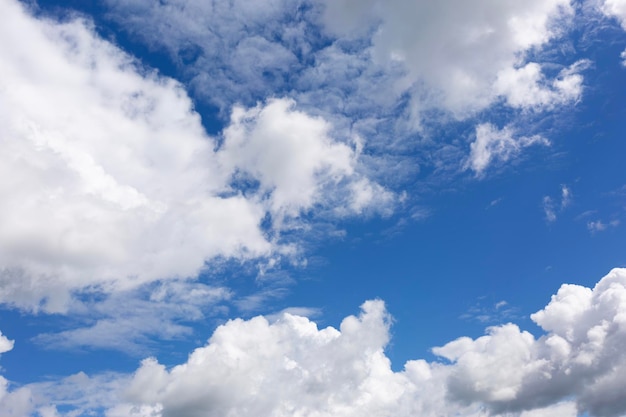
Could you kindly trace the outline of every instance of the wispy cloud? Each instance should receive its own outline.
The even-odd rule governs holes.
[[[557,220],[557,214],[565,210],[572,203],[573,199],[573,195],[571,189],[566,185],[561,185],[560,202],[552,197],[548,196],[544,196],[542,201],[542,205],[544,212],[545,218],[548,223],[551,223]]]
[[[552,198],[548,196],[544,196],[543,199],[542,203],[546,221],[550,223],[556,221],[557,218],[556,213],[554,208],[554,204]]]
[[[601,220],[597,220],[593,221],[589,221],[587,224],[587,228],[591,233],[595,233],[604,231],[608,229],[609,228],[614,228],[618,226],[619,226],[620,222],[619,220],[612,220],[607,223],[605,223]]]
[[[506,126],[501,130],[491,124],[481,124],[476,127],[475,137],[475,141],[470,144],[470,154],[465,164],[465,169],[472,169],[478,177],[482,176],[489,165],[498,162],[505,162],[519,155],[522,149],[537,144],[547,146],[551,143],[546,139],[537,135],[529,137],[515,137],[515,132],[510,126]]]

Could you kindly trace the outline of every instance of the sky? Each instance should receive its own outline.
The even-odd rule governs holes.
[[[259,417],[507,416],[512,417],[626,416],[626,183],[624,129],[626,117],[626,0],[232,0],[226,1],[0,0],[0,415],[10,417]]]

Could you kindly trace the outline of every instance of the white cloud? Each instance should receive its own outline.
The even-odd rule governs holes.
[[[610,227],[615,227],[619,226],[620,222],[619,220],[613,220],[607,223],[606,223],[601,220],[594,220],[596,221],[591,221],[587,222],[587,229],[592,233],[600,232],[606,230]]]
[[[327,1],[326,23],[334,33],[349,33],[354,31],[367,15],[378,26],[374,39],[374,53],[379,61],[400,61],[406,66],[408,73],[404,81],[418,90],[426,88],[428,100],[416,106],[432,105],[448,110],[460,117],[470,114],[487,107],[501,96],[513,107],[540,109],[578,98],[581,80],[573,67],[550,81],[541,76],[541,64],[537,62],[526,62],[526,54],[542,47],[551,40],[559,37],[567,26],[566,19],[574,13],[568,0],[537,1],[485,1],[462,2],[453,0],[434,2],[401,0],[356,2],[349,0]],[[422,91],[415,96],[416,101],[425,96]]]
[[[14,390],[10,390],[8,381],[4,377],[0,376],[0,415],[8,417],[25,417],[30,416],[34,408],[33,404],[32,391],[28,388],[19,388]]]
[[[0,415],[8,417],[26,417],[32,412],[33,408],[32,391],[28,388],[19,388],[11,390],[9,388],[9,381],[1,375],[0,378]],[[9,339],[0,332],[0,353],[5,353],[11,351],[14,346],[14,341]]]
[[[503,129],[499,129],[493,125],[488,123],[484,123],[476,126],[476,140],[470,144],[470,154],[468,159],[465,164],[465,169],[472,169],[478,176],[482,175],[487,167],[494,162],[505,162],[519,155],[522,149],[535,144],[550,145],[549,140],[537,135],[529,137],[515,137],[515,132],[512,127],[506,125]]]
[[[570,28],[574,10],[569,0],[496,1],[486,0],[467,1],[449,0],[436,2],[400,0],[336,0],[322,2],[271,0],[260,2],[240,0],[221,5],[204,2],[175,0],[155,3],[109,0],[110,16],[135,38],[154,48],[167,52],[198,96],[220,107],[222,117],[235,102],[252,106],[256,100],[283,95],[295,99],[301,107],[332,122],[345,139],[357,134],[367,140],[369,158],[362,159],[362,165],[382,178],[395,180],[412,175],[416,163],[399,164],[397,155],[416,145],[416,133],[425,134],[424,127],[435,120],[465,119],[493,106],[508,106],[515,114],[548,111],[579,101],[582,91],[585,60],[568,65],[543,61],[551,59],[544,49],[551,50]],[[454,146],[429,152],[426,164],[458,166],[461,152]],[[395,160],[385,159],[398,150]]]
[[[428,416],[451,415],[476,416],[499,415],[526,417],[553,416],[574,416],[585,412],[598,417],[620,416],[626,414],[626,394],[621,376],[626,372],[626,353],[620,348],[626,341],[626,269],[614,269],[592,289],[576,285],[563,285],[547,306],[530,317],[546,332],[538,338],[510,323],[489,328],[486,335],[475,339],[463,337],[433,350],[448,363],[410,360],[400,372],[393,372],[383,350],[389,339],[389,316],[382,301],[367,301],[358,317],[346,317],[338,330],[331,327],[320,329],[308,319],[288,314],[271,323],[262,317],[232,320],[217,329],[206,346],[196,349],[185,363],[168,369],[153,358],[144,360],[125,390],[126,403],[116,405],[110,415],[121,416],[209,416],[236,415],[241,417],[262,415],[335,416]]]
[[[280,239],[281,223],[270,232],[261,224],[268,213],[294,217],[313,207],[353,207],[353,193],[338,193],[368,179],[356,172],[357,150],[333,140],[331,124],[293,109],[293,101],[277,99],[249,110],[235,108],[231,126],[224,131],[225,145],[217,151],[218,142],[206,134],[188,96],[178,82],[141,68],[133,59],[109,43],[98,38],[89,23],[77,19],[61,23],[30,17],[18,2],[4,0],[0,6],[7,23],[1,26],[0,76],[0,192],[4,197],[0,203],[0,302],[27,309],[60,312],[67,310],[71,292],[78,289],[107,292],[131,289],[158,279],[195,277],[208,260],[221,257],[245,260],[268,256],[275,252],[293,251],[293,246],[283,246]],[[259,191],[237,182],[243,171],[262,184]]]
[[[304,113],[294,110],[295,101],[274,99],[269,101],[266,105],[247,110],[237,107],[233,111],[230,126],[224,130],[224,143],[218,154],[221,163],[228,171],[237,171],[259,181],[261,195],[270,194],[268,210],[280,221],[286,217],[296,217],[300,212],[309,210],[322,200],[321,194],[334,195],[327,190],[337,188],[347,179],[354,178],[357,153],[357,144],[351,147],[333,140],[330,136],[331,126],[324,119],[311,117]],[[351,182],[346,194],[348,198],[345,207],[357,212],[376,199],[372,196],[363,195],[374,186],[365,177]]]
[[[28,389],[31,396],[32,408],[36,410],[37,414],[31,413],[24,414],[19,417],[33,416],[42,417],[71,417],[99,415],[110,415],[108,411],[104,414],[103,407],[115,410],[115,405],[119,402],[124,388],[129,382],[128,375],[113,373],[104,373],[94,376],[89,376],[83,372],[78,373],[62,378],[29,384],[23,389]]]
[[[561,185],[560,204],[558,202],[558,198],[553,198],[549,196],[544,196],[542,202],[542,206],[544,211],[546,222],[551,223],[557,220],[557,213],[563,211],[571,204],[573,197],[572,190],[565,184]]]
[[[206,345],[193,351],[185,363],[167,369],[154,358],[145,359],[134,375],[104,374],[91,377],[80,373],[58,380],[30,384],[13,391],[4,390],[0,406],[16,405],[27,411],[12,416],[25,416],[35,409],[45,416],[57,416],[56,406],[63,404],[69,416],[104,408],[108,417],[183,417],[235,415],[240,417],[266,415],[277,416],[418,416],[431,417],[445,415],[483,417],[494,415],[513,417],[574,416],[586,413],[599,417],[616,417],[626,415],[626,393],[623,378],[626,368],[626,353],[622,348],[626,342],[626,269],[614,269],[592,288],[564,283],[546,307],[530,317],[544,331],[538,338],[510,323],[488,328],[486,335],[474,339],[462,337],[432,350],[442,361],[409,360],[401,371],[393,371],[384,350],[389,340],[390,317],[381,300],[364,302],[360,316],[345,317],[338,329],[330,327],[320,329],[309,319],[286,313],[270,322],[261,316],[248,320],[234,319],[217,328]]]
[[[604,0],[601,5],[601,9],[604,14],[608,17],[612,17],[617,19],[624,29],[626,30],[626,1],[622,0]]]
[[[2,335],[2,332],[0,332],[0,354],[3,353],[7,352],[13,349],[14,345],[14,341],[13,340],[9,340],[6,336]]]
[[[557,217],[554,206],[554,204],[551,197],[547,196],[544,196],[542,203],[546,221],[550,223],[556,221]]]
[[[615,18],[620,24],[623,29],[626,30],[626,1],[622,0],[603,0],[600,4],[600,9],[602,13],[606,16],[610,18]],[[626,67],[626,49],[619,55],[622,60],[622,65]]]
[[[536,110],[545,110],[574,101],[578,101],[582,93],[583,77],[579,74],[580,70],[588,65],[586,61],[580,61],[561,71],[558,76],[549,82],[541,72],[541,66],[536,63],[529,63],[519,68],[507,68],[499,73],[494,87],[498,94],[505,97],[509,106],[516,108]]]
[[[570,188],[565,185],[561,185],[561,209],[565,208],[571,204],[572,198],[572,193]]]

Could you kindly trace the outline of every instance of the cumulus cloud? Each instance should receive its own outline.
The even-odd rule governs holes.
[[[429,416],[452,415],[475,416],[499,415],[516,416],[574,416],[587,412],[592,416],[610,417],[626,415],[626,393],[621,375],[626,371],[626,353],[621,348],[626,342],[626,269],[615,269],[599,281],[594,288],[564,284],[546,307],[530,317],[544,332],[539,338],[511,323],[488,328],[487,334],[476,339],[462,337],[433,350],[443,361],[410,360],[400,372],[392,371],[384,349],[389,340],[390,317],[381,300],[365,302],[360,315],[347,317],[338,329],[330,327],[320,329],[307,318],[284,314],[272,324],[262,317],[232,320],[217,329],[206,346],[196,349],[185,363],[168,369],[153,358],[145,359],[126,387],[124,404],[115,404],[110,416],[256,416],[260,415],[337,416]]]
[[[365,15],[377,27],[373,40],[373,51],[378,60],[403,62],[408,72],[404,82],[418,89],[427,88],[430,103],[416,103],[417,106],[432,105],[446,109],[461,117],[487,107],[502,96],[512,107],[540,109],[575,99],[580,92],[580,81],[576,65],[550,80],[545,80],[540,62],[525,62],[527,53],[560,36],[567,27],[567,19],[574,12],[568,0],[517,2],[513,1],[495,2],[489,0],[468,2],[450,0],[435,3],[400,0],[355,2],[350,0],[326,1],[326,24],[334,33],[353,33]],[[423,92],[415,97],[425,96]]]
[[[233,110],[232,124],[223,133],[223,144],[206,134],[190,99],[180,83],[140,67],[134,59],[96,35],[90,24],[77,18],[63,23],[31,17],[18,2],[3,0],[0,7],[8,23],[0,27],[0,37],[5,40],[0,51],[0,191],[4,197],[0,205],[0,301],[27,309],[60,312],[67,310],[72,290],[85,289],[107,292],[130,289],[158,279],[195,277],[209,260],[220,257],[248,260],[294,249],[279,242],[284,223],[274,223],[270,230],[263,224],[268,214],[295,217],[314,206],[351,210],[362,197],[351,189],[369,180],[356,171],[358,150],[333,140],[330,123],[294,109],[293,101],[278,98],[248,110],[239,107]]]
[[[354,173],[357,154],[356,149],[334,141],[330,136],[331,126],[322,118],[314,118],[293,109],[295,102],[290,100],[271,100],[263,107],[259,106],[246,110],[237,106],[233,111],[230,126],[224,130],[224,143],[218,155],[223,166],[228,170],[236,170],[245,177],[247,175],[259,181],[262,195],[270,194],[269,211],[279,219],[297,216],[301,211],[311,209],[314,204],[320,201],[320,195],[326,188],[336,186],[343,180]],[[354,201],[361,201],[363,192],[354,192]],[[368,183],[364,178],[355,184]]]
[[[519,155],[522,149],[535,144],[540,144],[548,146],[550,144],[548,140],[538,135],[527,137],[515,137],[515,132],[513,128],[509,126],[499,129],[495,126],[488,123],[477,125],[475,134],[476,140],[470,144],[470,154],[465,164],[465,169],[472,169],[478,176],[482,175],[487,167],[494,162],[505,162]]]

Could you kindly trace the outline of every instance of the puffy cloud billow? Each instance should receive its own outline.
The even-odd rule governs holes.
[[[580,95],[582,78],[579,74],[580,65],[562,71],[556,78],[546,78],[541,62],[528,61],[528,56],[564,34],[568,29],[568,21],[575,12],[569,0],[531,1],[526,2],[485,0],[465,2],[451,0],[436,2],[399,0],[389,1],[366,1],[341,0],[326,2],[325,24],[333,33],[352,34],[363,30],[363,22],[369,19],[376,29],[373,39],[373,55],[379,63],[400,62],[406,67],[406,74],[402,82],[414,92],[414,105],[418,108],[434,106],[450,111],[459,117],[467,117],[503,98],[511,108],[542,110],[574,100]]]
[[[367,194],[368,189],[380,187],[360,173],[358,143],[344,143],[334,138],[331,123],[296,109],[293,100],[275,98],[250,109],[233,108],[231,124],[217,137],[207,135],[182,84],[142,67],[136,60],[98,36],[89,22],[76,18],[61,22],[33,17],[16,1],[1,0],[0,9],[4,22],[0,30],[0,200],[0,301],[23,309],[66,312],[73,290],[113,292],[161,279],[194,277],[214,258],[257,259],[294,251],[293,246],[280,240],[285,228],[299,227],[300,215],[314,207],[356,214],[367,204],[388,206],[394,200],[390,193]],[[292,221],[267,222],[268,216]]]
[[[211,416],[396,416],[485,416],[489,415],[573,417],[586,411],[590,416],[613,417],[626,415],[626,351],[622,348],[626,343],[626,269],[614,269],[593,288],[564,284],[545,308],[530,317],[545,332],[537,337],[511,323],[488,328],[486,335],[475,339],[462,337],[432,351],[442,359],[431,363],[421,360],[408,361],[401,372],[394,372],[384,351],[389,339],[390,317],[382,300],[363,303],[360,315],[345,318],[338,329],[330,327],[320,329],[307,318],[285,314],[273,323],[261,316],[248,320],[231,320],[217,329],[206,346],[196,349],[185,363],[168,369],[153,358],[144,360],[124,392],[127,402],[110,408],[109,416],[175,416],[180,417]]]

